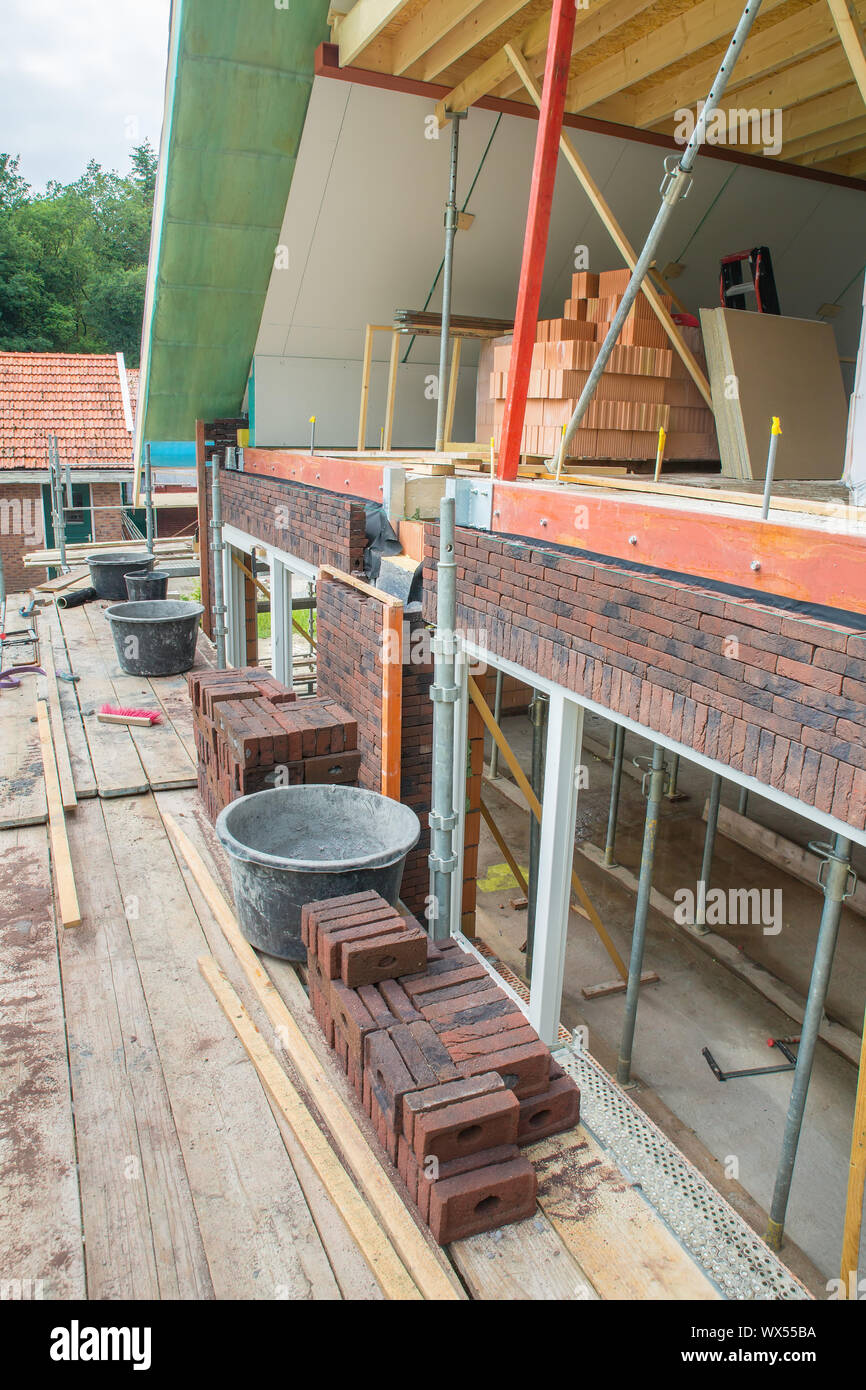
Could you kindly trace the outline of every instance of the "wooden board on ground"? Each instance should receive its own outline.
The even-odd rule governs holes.
[[[60,919],[64,927],[78,927],[81,921],[80,912],[70,852],[64,811],[47,706],[44,701],[39,701],[37,709],[39,734],[48,808],[51,854]]]
[[[658,1216],[583,1128],[578,1128],[526,1148],[525,1153],[535,1165],[538,1177],[540,1206],[562,1240],[603,1299],[646,1300],[715,1300],[721,1297],[705,1274],[686,1252]]]
[[[242,1300],[336,1298],[340,1292],[259,1081],[230,1024],[216,1005],[196,961],[209,947],[167,839],[155,800],[151,796],[102,803],[123,902],[138,905],[129,926],[216,1297]]]
[[[7,1297],[28,1299],[81,1299],[85,1297],[84,1256],[63,1010],[46,831],[39,826],[0,833],[0,1015],[3,1021],[1,1071],[3,1077],[0,1110],[0,1244],[3,1255],[3,1281],[22,1285]]]
[[[75,864],[88,869],[79,875],[83,926],[62,938],[61,959],[78,1148],[89,1296],[94,1299],[209,1298],[212,1290],[143,989],[126,916],[138,908],[119,888],[100,800],[81,803],[68,830]],[[151,892],[158,898],[158,884],[153,882]]]
[[[78,803],[62,711],[53,655],[53,647],[50,629],[40,620],[38,624],[40,639],[40,660],[46,675],[40,682],[41,690],[48,708],[52,738],[60,787],[63,810],[73,810]]]
[[[0,691],[0,829],[43,824],[47,821],[48,813],[38,730],[35,720],[38,685],[36,676],[23,675],[19,687]]]
[[[449,1248],[456,1265],[474,1297],[487,1301],[597,1301],[598,1294],[577,1261],[544,1213],[538,1210],[536,1217],[489,1232],[454,1242]]]
[[[79,801],[95,797],[97,793],[96,780],[74,684],[60,679],[57,673],[61,671],[65,673],[69,671],[69,661],[59,620],[52,605],[41,612],[39,621],[40,637],[43,654],[46,645],[50,644],[66,741],[76,796]]]
[[[63,611],[61,621],[74,672],[81,677],[75,688],[99,796],[105,798],[123,796],[146,792],[149,788],[149,782],[129,731],[126,727],[103,725],[98,722],[96,715],[102,704],[111,701],[112,693],[105,669],[92,635],[86,612],[81,608]]]
[[[342,1215],[330,1199],[286,1121],[272,1103],[274,1114],[343,1295],[347,1299],[380,1300],[382,1295],[345,1224]],[[159,808],[171,814],[195,846],[215,880],[230,900],[231,888],[227,857],[219,845],[197,796],[187,791],[159,793],[156,798]],[[332,1082],[349,1094],[345,1079],[325,1045],[295,971],[289,963],[271,959],[269,963],[269,973],[310,1041],[320,1043],[319,1060],[332,1069]],[[243,978],[231,951],[186,866],[181,862],[180,868],[213,954],[240,986]],[[250,1000],[255,1017],[267,1026],[265,1015]]]
[[[195,759],[191,758],[169,718],[164,718],[161,723],[145,728],[129,724],[129,732],[152,790],[159,790],[195,786],[197,780]],[[85,611],[95,648],[104,667],[106,686],[105,702],[118,707],[150,710],[161,708],[156,692],[162,680],[176,680],[172,677],[151,679],[126,673],[120,667],[103,605],[86,606]]]

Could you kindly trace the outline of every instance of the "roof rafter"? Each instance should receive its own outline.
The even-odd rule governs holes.
[[[865,104],[866,102],[866,53],[864,49],[863,36],[858,23],[856,23],[846,0],[826,0],[850,67]]]
[[[466,19],[478,6],[478,0],[428,0],[423,7],[395,36],[391,44],[391,72],[395,75],[402,75],[414,64],[420,60],[457,25]]]
[[[810,7],[750,36],[739,57],[731,79],[729,90],[767,75],[779,66],[812,54],[836,41],[835,27],[824,0],[817,0]],[[706,94],[717,72],[720,56],[714,54],[669,78],[645,93],[634,98],[636,123],[643,127],[650,127],[670,117],[680,108],[691,105]]]
[[[605,4],[578,10],[572,47],[572,55],[585,49],[650,7],[652,0],[608,0]],[[494,91],[499,85],[512,79],[514,70],[503,47],[475,70],[436,106],[441,125],[445,122],[445,110],[462,110]],[[539,17],[510,42],[512,47],[532,69],[532,62],[546,52],[551,15],[546,14]]]
[[[624,48],[573,79],[569,87],[566,103],[567,111],[574,112],[583,111],[601,101],[664,69],[674,59],[684,57],[732,33],[742,13],[742,0],[702,0],[697,4],[651,32],[630,43]],[[763,0],[762,12],[766,13],[782,4],[786,0]]]
[[[334,25],[334,37],[339,46],[341,66],[348,66],[355,62],[373,42],[387,25],[405,8],[409,0],[357,0],[353,8]]]
[[[452,67],[472,49],[516,15],[524,6],[526,0],[483,0],[481,4],[476,3],[471,14],[457,24],[433,46],[411,74],[425,81],[433,81],[442,73]]]

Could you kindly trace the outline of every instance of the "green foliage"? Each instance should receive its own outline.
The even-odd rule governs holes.
[[[91,161],[82,177],[68,186],[50,182],[44,193],[35,193],[19,173],[19,159],[0,152],[0,351],[123,352],[130,367],[138,364],[157,159],[148,142],[132,150],[130,174],[122,176]]]

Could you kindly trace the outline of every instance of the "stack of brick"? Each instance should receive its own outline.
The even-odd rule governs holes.
[[[569,447],[569,457],[619,461],[650,460],[656,458],[659,428],[667,430],[666,458],[715,461],[719,456],[713,415],[669,341],[645,296],[640,295],[632,308],[588,410]],[[572,277],[572,297],[566,301],[562,318],[539,322],[533,356],[521,449],[527,455],[554,456],[559,448],[563,426],[568,424],[621,301],[631,273],[626,270],[597,273],[579,272]],[[508,342],[495,347],[489,393],[494,401],[494,437],[498,446],[505,407],[511,347]],[[696,355],[703,366],[698,330],[682,329]],[[661,296],[668,310],[672,300]]]
[[[339,783],[356,785],[361,756],[357,749],[357,724],[346,711],[331,700],[319,698],[297,701],[294,692],[285,688],[267,672],[254,667],[237,670],[191,672],[188,679],[193,706],[194,731],[198,758],[198,790],[210,819],[214,821],[224,807],[238,797],[279,785]]]
[[[522,1013],[477,960],[452,941],[432,943],[414,919],[404,920],[373,891],[306,905],[302,913],[302,937],[308,953],[310,999],[317,1020],[375,1128],[381,1144],[400,1173],[421,1216],[439,1245],[531,1216],[535,1210],[537,1185],[534,1167],[518,1147],[573,1127],[579,1119],[579,1092],[573,1081],[559,1068]]]

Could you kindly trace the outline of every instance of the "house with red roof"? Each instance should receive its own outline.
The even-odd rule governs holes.
[[[101,355],[52,353],[42,354],[0,352],[0,549],[7,592],[24,591],[45,575],[24,566],[23,557],[27,552],[56,544],[51,513],[48,459],[49,439],[55,435],[64,476],[68,466],[73,505],[66,516],[68,542],[122,540],[121,508],[133,512],[127,505],[132,474],[134,421],[138,389],[138,371],[126,368],[122,353]]]

